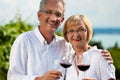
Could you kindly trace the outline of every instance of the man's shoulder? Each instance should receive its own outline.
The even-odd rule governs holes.
[[[29,31],[27,31],[22,33],[18,35],[15,41],[22,41],[26,39],[27,39],[33,35],[31,34],[33,34],[31,30]]]
[[[24,32],[17,36],[19,37],[17,38],[21,37],[25,37],[29,36],[32,32],[33,31],[28,31]]]

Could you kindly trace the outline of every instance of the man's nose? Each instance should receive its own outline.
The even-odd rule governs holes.
[[[52,20],[59,20],[59,19],[56,15],[55,13],[52,13],[50,17],[51,17]]]

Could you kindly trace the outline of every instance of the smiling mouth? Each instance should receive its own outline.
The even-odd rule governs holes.
[[[83,40],[81,39],[73,39],[74,41],[78,41],[76,42]]]
[[[52,23],[48,22],[48,24],[54,28],[56,24],[54,23]]]
[[[58,24],[60,22],[56,21],[47,21],[50,25],[54,26]]]
[[[50,27],[54,29],[56,29],[56,26],[54,24],[50,24]]]

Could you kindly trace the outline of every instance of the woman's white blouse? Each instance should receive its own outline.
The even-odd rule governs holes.
[[[86,78],[96,78],[96,80],[107,80],[111,78],[114,78],[115,80],[115,66],[114,68],[113,64],[109,64],[107,60],[105,60],[103,56],[101,54],[100,50],[95,47],[92,47],[92,48],[84,53],[83,54],[83,59],[85,57],[87,58],[85,59],[90,58],[90,66],[88,70],[86,70],[85,75]],[[84,72],[79,70],[79,75],[77,75],[76,68],[77,68],[74,62],[73,61],[73,65],[69,68],[67,70],[67,76],[66,80],[82,80],[82,79],[84,76]]]
[[[17,37],[17,38],[13,44],[10,55],[10,65],[7,77],[7,80],[35,80],[33,79],[37,76],[41,76],[47,72],[49,70],[60,70],[64,75],[64,70],[59,64],[60,58],[65,54],[69,52],[71,47],[66,44],[64,39],[62,37],[58,37],[56,34],[55,37],[50,44],[47,44],[45,40],[39,31],[38,27],[37,26],[34,30],[23,33]],[[63,79],[61,78],[60,78],[61,80]]]

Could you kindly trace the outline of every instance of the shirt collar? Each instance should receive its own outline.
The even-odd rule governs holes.
[[[47,43],[47,42],[42,35],[39,30],[39,27],[36,27],[34,30],[34,32],[36,36],[43,45],[46,45]],[[57,40],[57,36],[56,34],[54,38],[50,44],[55,42]]]
[[[42,35],[39,30],[39,27],[36,27],[34,30],[34,32],[36,36],[43,45],[46,44],[46,41]]]

